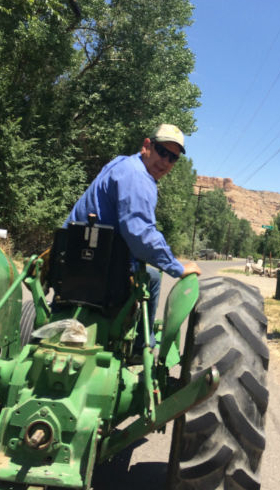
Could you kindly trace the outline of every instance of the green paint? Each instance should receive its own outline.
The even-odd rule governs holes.
[[[149,342],[147,274],[143,265],[134,280],[134,286],[126,303],[115,314],[81,305],[66,305],[54,313],[50,310],[40,280],[42,261],[34,255],[27,264],[22,274],[18,275],[4,254],[0,254],[0,317],[1,321],[0,346],[4,354],[0,360],[0,393],[2,408],[0,415],[0,487],[21,483],[30,486],[52,486],[89,489],[95,463],[108,459],[130,443],[165,425],[167,421],[178,416],[195,403],[210,395],[217,385],[218,377],[210,383],[205,376],[184,387],[173,387],[171,394],[168,384],[168,368],[180,361],[179,346],[180,327],[193,307],[198,297],[198,282],[195,275],[179,280],[170,293],[165,307],[159,363],[156,364]],[[21,305],[21,284],[23,280],[32,292],[36,311],[35,329],[53,322],[74,318],[83,324],[87,333],[87,341],[83,343],[61,343],[61,333],[54,331],[50,338],[39,339],[21,349],[18,334]],[[143,353],[143,367],[139,369],[130,367],[128,363],[135,337],[138,317],[136,305],[142,303],[143,309],[145,346]],[[137,414],[137,420],[117,436],[112,430],[122,421]],[[210,369],[208,375],[213,378],[213,374]]]

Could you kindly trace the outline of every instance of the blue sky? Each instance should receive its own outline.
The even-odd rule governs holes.
[[[195,8],[193,15],[194,24],[186,29],[188,44],[196,59],[195,68],[189,79],[198,86],[202,92],[201,107],[194,111],[198,130],[186,139],[187,156],[192,158],[194,167],[199,175],[232,178],[235,184],[248,189],[280,192],[280,0],[191,0]]]

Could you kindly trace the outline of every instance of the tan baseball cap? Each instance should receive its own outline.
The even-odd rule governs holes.
[[[155,129],[149,139],[153,139],[159,142],[168,142],[168,141],[177,143],[180,146],[181,152],[185,154],[184,141],[184,135],[180,129],[177,126],[169,124],[162,124],[155,128]]]

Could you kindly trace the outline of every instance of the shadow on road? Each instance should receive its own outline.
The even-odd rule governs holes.
[[[132,454],[134,449],[148,441],[145,437],[119,454],[110,462],[104,462],[101,466],[96,466],[94,471],[93,486],[94,490],[144,490],[154,490],[163,489],[165,485],[167,467],[167,463],[157,462],[140,462],[131,466],[129,466]]]

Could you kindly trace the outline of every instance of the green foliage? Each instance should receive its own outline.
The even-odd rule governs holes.
[[[278,213],[273,219],[271,223],[274,229],[270,230],[266,230],[265,233],[260,236],[258,246],[258,252],[263,254],[264,250],[265,250],[267,256],[271,255],[276,258],[280,258],[280,213]]]
[[[255,235],[248,221],[244,219],[238,219],[231,209],[224,194],[223,190],[218,188],[213,191],[201,194],[197,214],[197,221],[198,233],[201,240],[207,241],[207,247],[212,248],[219,253],[226,254],[231,254],[235,256],[245,256],[253,253]]]
[[[83,6],[85,17],[80,29],[76,33],[76,42],[84,58],[80,71],[76,76],[82,90],[79,94],[79,104],[75,118],[78,127],[83,129],[83,140],[85,156],[96,153],[95,165],[102,166],[112,157],[119,153],[127,154],[134,153],[153,127],[161,122],[169,122],[179,125],[186,134],[191,134],[195,129],[193,117],[191,109],[198,106],[197,98],[200,94],[199,89],[188,81],[188,73],[193,69],[194,59],[187,46],[185,34],[181,28],[189,23],[191,9],[188,1],[183,0],[151,2],[147,0],[136,1],[124,0],[106,2],[100,1]]]
[[[65,151],[63,164],[53,155],[52,148],[53,141],[49,141],[49,149],[48,156],[43,155],[36,139],[24,140],[20,134],[20,120],[14,122],[9,119],[5,125],[0,125],[0,207],[1,227],[7,227],[13,236],[16,248],[20,248],[23,252],[28,250],[31,243],[36,251],[41,251],[49,243],[52,230],[57,226],[61,225],[67,212],[69,205],[72,201],[73,187],[81,194],[85,176],[72,150]]]
[[[191,245],[193,225],[194,209],[194,202],[192,198],[192,188],[196,178],[195,172],[192,169],[192,161],[182,156],[174,167],[172,171],[159,182],[159,194],[157,210],[158,229],[162,231],[168,243],[176,255],[191,253]]]
[[[221,189],[217,189],[213,191],[201,194],[197,214],[199,234],[201,238],[207,237],[207,244],[208,248],[212,248],[221,253],[225,252],[226,242],[229,226],[231,214],[231,211],[227,203],[226,197]]]
[[[188,136],[196,129],[192,110],[198,106],[199,89],[189,81],[188,76],[194,66],[194,58],[188,47],[184,27],[191,24],[192,8],[188,0],[160,0],[153,2],[146,0],[83,0],[80,4],[83,20],[78,20],[68,1],[58,0],[28,0],[24,2],[3,0],[0,9],[0,60],[1,66],[0,89],[0,224],[9,228],[17,247],[38,248],[48,241],[54,227],[62,223],[72,205],[85,187],[85,178],[88,184],[103,165],[118,154],[134,153],[153,127],[162,122],[176,123]],[[189,203],[180,210],[179,201],[191,202],[191,182],[184,195],[180,188],[175,219],[173,207],[159,218],[160,226],[167,231],[175,250],[188,249],[190,241],[189,227],[191,222]],[[175,191],[172,178],[162,185]],[[188,168],[191,174],[191,162]]]
[[[254,241],[256,236],[251,227],[250,223],[245,219],[237,219],[235,216],[235,225],[234,232],[232,238],[232,254],[239,257],[245,257],[252,254],[255,250]]]

